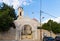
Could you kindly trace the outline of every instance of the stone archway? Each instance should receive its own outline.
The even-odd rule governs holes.
[[[33,38],[32,33],[32,27],[29,25],[24,25],[22,28],[21,37],[22,41],[24,38],[25,40],[28,39],[32,39]]]

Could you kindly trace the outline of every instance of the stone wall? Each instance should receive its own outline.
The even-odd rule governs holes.
[[[11,28],[7,33],[0,33],[0,40],[15,40],[16,33],[16,29]],[[46,30],[42,30],[42,37],[45,32],[47,36],[50,36],[50,32]],[[40,30],[38,28],[37,33],[38,36],[36,37],[38,37],[37,40],[40,40]],[[56,35],[52,32],[52,35],[51,35],[54,39]]]
[[[4,33],[0,33],[0,40],[14,40],[16,35],[15,36],[16,30],[16,29],[11,28],[8,32]]]
[[[42,29],[42,40],[44,36],[44,32],[48,37],[52,37],[55,38],[56,37],[56,34],[54,34],[53,32],[51,33],[49,31]],[[39,41],[40,40],[40,29],[38,29],[37,34],[38,36],[37,36]],[[50,35],[51,34],[51,35]]]
[[[44,30],[42,30],[43,36],[44,34],[44,32],[47,36],[55,38],[56,36],[57,35],[52,32],[50,34],[50,31]]]

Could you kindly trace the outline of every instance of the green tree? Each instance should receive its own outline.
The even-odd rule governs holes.
[[[3,6],[0,10],[0,32],[5,32],[9,30],[13,25],[14,27],[13,23],[14,24],[13,22],[16,18],[15,10],[11,7],[3,3]]]
[[[58,23],[52,20],[47,21],[49,22],[43,24],[42,27],[43,29],[54,32],[55,34],[60,33],[60,23]]]

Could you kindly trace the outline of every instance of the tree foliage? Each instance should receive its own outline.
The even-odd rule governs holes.
[[[54,32],[55,34],[60,33],[60,23],[58,23],[52,20],[47,21],[49,22],[43,24],[42,27],[43,29]]]
[[[0,32],[4,32],[9,30],[11,27],[12,25],[13,27],[13,22],[15,18],[16,20],[16,17],[15,10],[11,7],[3,3],[3,6],[0,10]]]

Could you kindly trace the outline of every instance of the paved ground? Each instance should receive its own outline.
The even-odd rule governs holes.
[[[22,41],[40,41],[38,40],[19,40]],[[17,40],[0,40],[1,41],[19,41]]]

